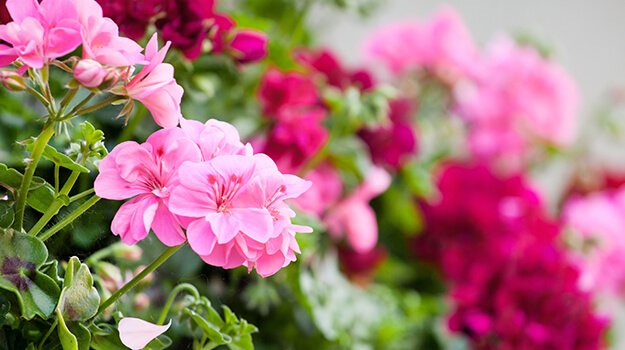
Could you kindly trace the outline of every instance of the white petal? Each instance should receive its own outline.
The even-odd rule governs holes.
[[[118,328],[121,340],[124,345],[134,350],[143,348],[151,341],[166,331],[171,326],[171,321],[166,325],[160,326],[143,320],[138,318],[126,317],[121,319],[119,323]]]

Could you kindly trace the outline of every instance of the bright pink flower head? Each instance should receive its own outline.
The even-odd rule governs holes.
[[[294,213],[283,201],[299,195],[309,187],[310,183],[293,176],[280,174],[272,160],[263,155],[250,156],[234,155],[223,155],[202,163],[185,163],[179,170],[186,175],[181,178],[181,186],[174,189],[170,202],[170,207],[175,214],[196,218],[187,225],[187,236],[191,247],[207,263],[228,268],[244,265],[250,268],[256,267],[258,273],[264,276],[272,274],[295,259],[293,251],[299,251],[294,236],[296,231],[304,232],[309,229],[294,226],[289,222]]]
[[[96,194],[103,198],[119,200],[135,197],[122,205],[112,222],[111,229],[114,234],[119,235],[124,243],[131,245],[146,237],[151,227],[164,245],[173,246],[182,243],[187,239],[179,224],[179,218],[168,210],[171,191],[179,183],[179,168],[184,161],[197,162],[201,160],[200,150],[194,142],[187,138],[184,132],[178,128],[162,129],[151,135],[146,142],[140,145],[134,142],[125,142],[118,145],[102,161],[99,166],[100,173],[96,179],[94,185]]]
[[[326,162],[323,162],[310,171],[305,178],[312,183],[311,188],[293,201],[301,209],[315,214],[320,218],[326,211],[326,210],[338,202],[342,195],[343,191],[343,184],[341,176],[338,169]]]
[[[229,52],[238,63],[246,63],[259,61],[265,58],[268,53],[268,45],[269,37],[261,31],[249,29],[237,29],[232,40],[229,44]]]
[[[474,78],[474,83],[458,89],[456,95],[457,103],[456,112],[469,123],[470,132],[469,139],[471,149],[479,156],[489,158],[496,157],[523,158],[528,149],[537,142],[545,142],[559,146],[569,145],[575,139],[576,125],[576,114],[579,103],[578,93],[575,83],[563,69],[554,63],[544,59],[533,48],[517,46],[511,39],[501,38],[492,44],[479,72]]]
[[[384,192],[389,186],[391,182],[391,176],[384,169],[377,167],[372,167],[365,180],[358,188],[335,206],[329,210],[324,220],[331,236],[336,239],[346,236],[347,240],[352,248],[359,253],[365,253],[370,251],[376,246],[378,235],[377,223],[375,213],[369,205],[370,200]]]
[[[0,25],[0,38],[12,46],[0,44],[0,66],[5,66],[11,63],[17,58],[21,58],[26,65],[33,68],[42,68],[47,60],[60,57],[74,50],[81,44],[80,27],[76,6],[72,0],[43,0],[41,4],[35,0],[7,0],[6,6],[14,21],[4,25]]]
[[[240,155],[251,156],[253,152],[250,145],[243,145],[238,132],[235,127],[228,123],[212,119],[209,120],[204,124],[198,121],[181,118],[180,122],[182,130],[186,133],[188,137],[196,143],[202,152],[202,157],[203,161],[208,161],[218,156],[227,155]]]
[[[131,66],[145,59],[141,53],[143,49],[140,45],[128,38],[119,37],[119,31],[117,25],[109,18],[104,18],[102,9],[98,3],[94,0],[74,0],[78,10],[79,20],[82,25],[81,32],[83,43],[83,58],[87,58],[95,60],[105,65],[112,66]]]
[[[84,86],[86,87],[93,88],[97,87],[102,84],[104,80],[107,76],[110,73],[108,69],[102,67],[102,66],[99,62],[89,59],[83,59],[77,63],[74,69],[74,78]]]
[[[579,268],[581,272],[579,284],[581,289],[615,296],[620,295],[625,289],[625,215],[625,187],[621,189],[594,193],[584,197],[575,196],[567,201],[563,210],[563,219],[573,230],[572,234],[576,241],[580,242],[584,248],[571,253],[572,260]]]
[[[170,45],[169,41],[161,50],[158,50],[158,42],[157,35],[154,34],[146,47],[145,58],[149,63],[143,67],[143,69],[127,83],[122,91],[117,93],[126,95],[142,103],[151,113],[157,124],[165,128],[169,128],[174,127],[178,124],[181,117],[180,106],[181,99],[184,92],[183,88],[178,84],[174,78],[174,68],[171,64],[163,63],[164,58]]]
[[[446,7],[440,10],[427,22],[410,21],[385,27],[373,34],[364,45],[364,53],[370,60],[379,61],[386,65],[392,72],[396,74],[413,69],[426,68],[442,76],[447,76],[451,75],[452,81],[459,77],[467,75],[472,69],[473,61],[477,54],[477,50],[468,32],[457,13],[451,8]]]

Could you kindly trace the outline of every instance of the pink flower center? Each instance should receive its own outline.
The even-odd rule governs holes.
[[[227,212],[234,198],[242,186],[243,177],[232,174],[229,179],[226,183],[219,184],[216,177],[213,175],[208,175],[208,182],[212,187],[215,203],[217,207],[217,212]]]

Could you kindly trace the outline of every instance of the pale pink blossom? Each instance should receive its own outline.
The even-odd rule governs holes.
[[[0,44],[0,66],[6,66],[19,57],[28,66],[34,68],[42,68],[49,59],[55,59],[71,52],[81,44],[80,27],[76,6],[72,0],[43,0],[40,5],[37,0],[7,0],[6,6],[14,21],[4,25],[0,25],[0,38],[12,46]]]
[[[134,350],[137,349],[143,349],[151,341],[168,330],[171,325],[172,320],[166,325],[157,325],[138,318],[128,317],[124,317],[119,322],[118,328],[120,339],[124,345]]]
[[[455,92],[456,103],[455,112],[469,124],[469,144],[472,151],[480,157],[493,158],[522,159],[532,147],[540,143],[546,143],[561,147],[570,145],[575,138],[576,128],[576,114],[579,103],[577,87],[571,77],[560,66],[542,57],[531,47],[518,46],[510,38],[500,37],[490,46],[472,80],[458,86]]]
[[[425,22],[413,20],[390,25],[378,30],[369,37],[363,46],[363,51],[368,60],[380,62],[387,66],[389,70],[396,74],[410,70],[427,68],[438,74],[445,76],[451,75],[454,80],[469,73],[472,69],[472,62],[478,51],[474,44],[468,31],[455,11],[449,7],[443,7],[432,18]]]
[[[112,66],[131,66],[145,59],[141,53],[143,49],[139,44],[128,38],[120,37],[118,26],[109,18],[103,17],[102,7],[94,0],[74,0],[78,11],[79,20],[82,25],[81,31],[81,35],[83,43],[83,58],[87,58],[95,60],[105,65]]]
[[[104,68],[100,63],[94,60],[88,59],[83,59],[78,62],[74,68],[74,78],[84,86],[86,87],[93,88],[97,87],[102,84],[104,80],[110,73],[109,69]]]
[[[186,137],[183,131],[178,128],[160,130],[150,136],[146,142],[140,145],[134,142],[124,142],[115,147],[112,152],[103,159],[99,166],[100,173],[96,179],[94,185],[96,194],[103,198],[119,200],[135,197],[122,205],[112,222],[111,229],[114,234],[119,235],[124,243],[131,245],[146,237],[151,228],[165,245],[172,246],[180,244],[186,241],[185,235],[179,224],[181,219],[171,213],[168,207],[171,191],[179,183],[178,170],[184,161],[197,162],[201,160],[200,151],[195,143]]]
[[[370,200],[384,192],[390,186],[391,180],[391,175],[382,168],[373,166],[367,175],[363,183],[358,186],[354,191],[332,208],[328,212],[324,219],[329,233],[333,238],[338,239],[345,236],[347,241],[356,252],[363,253],[371,251],[376,246],[378,235],[378,228],[375,213],[369,205]]]
[[[563,219],[571,228],[574,241],[580,242],[581,246],[570,254],[573,261],[580,269],[579,285],[583,290],[607,294],[609,296],[617,296],[622,294],[625,290],[625,187],[620,189],[593,193],[584,197],[574,197],[566,202],[563,212]]]
[[[142,103],[151,113],[157,124],[163,127],[168,128],[174,127],[178,124],[181,117],[180,106],[181,99],[184,92],[183,88],[177,84],[174,78],[174,68],[171,64],[163,63],[166,54],[170,45],[170,41],[159,51],[157,35],[155,33],[146,46],[145,55],[145,59],[149,63],[121,89],[113,89],[111,92],[122,95],[126,95]]]

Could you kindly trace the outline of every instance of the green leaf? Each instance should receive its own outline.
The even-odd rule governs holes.
[[[237,340],[227,345],[231,350],[253,350],[254,348],[251,335],[249,334],[245,334],[240,336],[239,336]]]
[[[191,317],[192,321],[198,326],[199,326],[203,333],[209,338],[211,342],[218,344],[226,344],[228,339],[225,339],[223,334],[219,331],[219,327],[205,320],[202,316],[190,309],[185,309],[184,312]]]
[[[88,329],[78,322],[69,322],[68,325],[70,332],[76,337],[78,345],[78,350],[89,350],[91,341],[91,334]]]
[[[14,220],[13,202],[11,201],[4,200],[0,200],[0,227],[3,228],[9,228],[12,224]]]
[[[126,348],[121,341],[119,335],[118,330],[110,324],[99,324],[97,326],[93,325],[89,328],[92,334],[91,347],[96,350],[113,350],[126,349]]]
[[[65,318],[74,321],[84,321],[95,315],[100,303],[100,298],[98,293],[93,284],[93,278],[86,264],[81,264],[77,257],[72,257],[70,260],[66,269],[64,281],[59,303],[59,307]]]
[[[42,265],[39,270],[43,273],[50,277],[60,286],[58,287],[62,287],[63,280],[59,277],[58,272],[58,261],[56,260],[51,260]]]
[[[1,293],[0,295],[0,327],[4,324],[5,316],[10,310],[11,308],[11,304]]]
[[[0,229],[0,288],[13,292],[17,297],[23,317],[29,320],[38,315],[45,319],[53,313],[58,302],[60,291],[58,286],[53,279],[37,270],[46,261],[48,254],[46,247],[42,241],[35,237],[9,229],[7,230]]]
[[[149,342],[144,349],[145,350],[160,350],[168,348],[173,344],[172,339],[165,335],[161,335]]]
[[[50,145],[46,145],[43,152],[42,156],[47,159],[60,166],[71,170],[86,173],[90,171],[85,167],[76,162],[67,156],[59,152],[53,147]],[[34,143],[36,139],[34,137],[21,143],[27,146],[26,147],[29,152],[33,152],[32,151],[34,147]]]
[[[50,205],[54,199],[54,190],[52,186],[45,182],[45,180],[39,177],[33,177],[33,178],[29,187],[29,192],[27,196],[27,202],[31,207],[40,212],[44,212]],[[0,163],[0,186],[4,187],[10,191],[15,196],[21,186],[23,175],[16,170],[8,167],[4,164]]]
[[[78,341],[76,337],[68,328],[63,318],[62,313],[58,308],[57,311],[58,323],[57,327],[58,335],[62,344],[63,350],[78,350]]]

